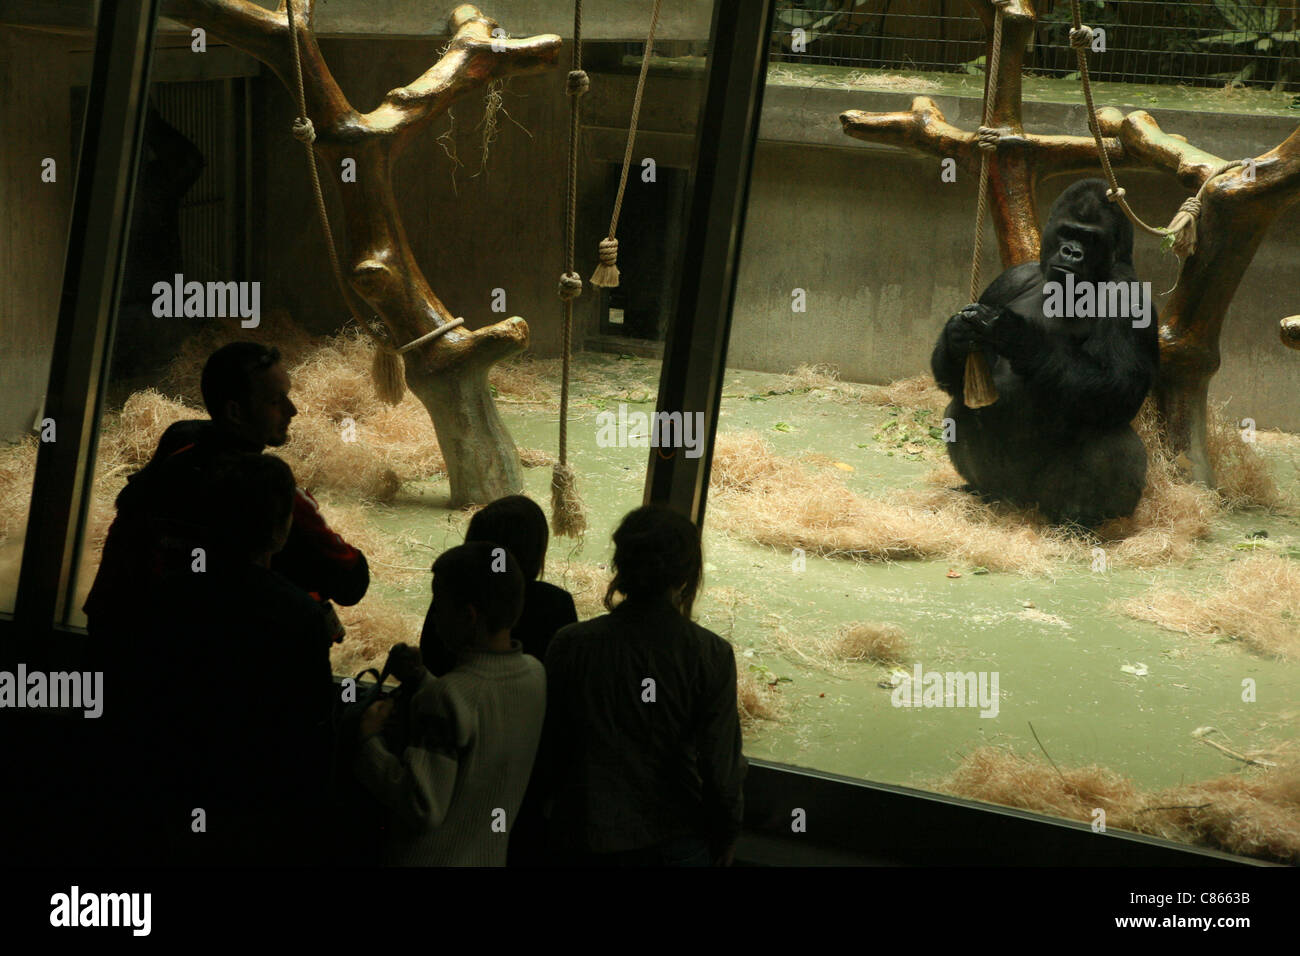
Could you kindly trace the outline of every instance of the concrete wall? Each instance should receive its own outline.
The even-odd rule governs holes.
[[[847,139],[835,119],[842,109],[906,109],[911,94],[774,84],[768,86],[752,188],[729,361],[732,367],[782,371],[802,362],[833,362],[849,380],[877,382],[925,372],[930,348],[944,318],[965,302],[975,184],[940,185],[936,161]],[[554,72],[511,80],[504,106],[527,132],[505,117],[480,176],[482,99],[476,95],[456,106],[455,147],[463,164],[452,187],[451,164],[437,142],[446,120],[425,131],[396,165],[396,189],[408,233],[435,292],[473,328],[501,318],[488,310],[492,289],[506,289],[508,313],[526,317],[537,354],[555,355],[561,333],[555,284],[563,267],[564,178],[568,103],[562,89],[568,46]],[[0,112],[8,146],[0,157],[0,434],[11,435],[29,424],[40,401],[52,337],[72,183],[61,177],[59,189],[44,189],[31,171],[42,155],[67,156],[67,95],[49,80],[58,74],[63,38],[1,29],[7,98]],[[254,95],[256,277],[263,279],[263,308],[286,307],[310,329],[328,332],[347,317],[328,269],[323,241],[310,202],[302,150],[287,132],[292,111],[288,92],[265,72]],[[1300,362],[1277,341],[1276,319],[1300,310],[1300,207],[1281,214],[1244,279],[1222,334],[1223,366],[1211,393],[1262,426],[1300,430]],[[622,155],[636,74],[594,71],[593,91],[585,98],[578,245],[580,270],[588,277],[614,201],[604,174]],[[389,88],[411,81],[433,63],[441,38],[324,40],[324,51],[343,89],[358,109],[371,109]],[[651,155],[662,165],[690,165],[704,76],[699,71],[650,77],[635,158]],[[1295,117],[1152,110],[1164,126],[1227,157],[1259,155],[1294,129]],[[1137,211],[1151,222],[1166,222],[1184,193],[1164,174],[1125,171],[1124,180]],[[1087,129],[1077,105],[1028,103],[1025,122],[1032,132]],[[1175,263],[1159,257],[1155,243],[1139,239],[1138,269],[1160,292],[1174,282]],[[936,96],[950,121],[969,129],[979,123],[977,98]],[[595,328],[598,297],[590,291],[577,301],[578,336]],[[808,313],[790,313],[790,292],[797,287],[808,292]],[[1038,200],[1042,210],[1068,181],[1046,183]],[[998,267],[991,240],[984,256],[989,279]],[[326,187],[333,218],[342,217],[333,188]],[[620,239],[635,242],[635,224],[623,224]]]
[[[460,0],[429,3],[425,0],[316,0],[315,28],[319,36],[435,36],[444,33],[448,17]],[[573,22],[574,0],[478,0],[475,4],[483,14],[495,19],[513,38],[549,32],[570,38]],[[0,24],[43,27],[88,32],[93,30],[96,0],[0,0]],[[650,0],[613,0],[584,10],[584,37],[591,40],[643,40],[649,23]],[[663,5],[657,36],[666,39],[699,39],[708,38],[715,0],[674,0]],[[179,32],[182,26],[164,17],[160,22],[162,30]],[[257,5],[274,10],[278,0],[251,0]]]
[[[911,95],[769,87],[753,178],[728,363],[736,367],[780,372],[799,362],[826,362],[838,366],[845,379],[876,383],[928,371],[929,354],[944,320],[966,302],[977,182],[972,176],[952,185],[940,183],[938,159],[852,141],[840,134],[836,114],[845,108],[880,111],[908,109]],[[1278,216],[1244,276],[1225,322],[1221,340],[1222,365],[1211,386],[1212,401],[1230,401],[1231,414],[1254,418],[1259,426],[1300,430],[1300,357],[1279,343],[1278,319],[1300,311],[1300,205],[1293,205]],[[1151,109],[1162,127],[1227,158],[1261,155],[1295,130],[1297,118]],[[1119,174],[1134,210],[1148,223],[1166,224],[1186,195],[1170,175],[1126,169]],[[1087,131],[1084,109],[1072,105],[1026,103],[1026,127],[1029,132]],[[1135,266],[1157,294],[1174,286],[1178,261],[1161,253],[1156,239],[1137,237]],[[978,125],[979,100],[935,97],[949,121],[968,129]],[[1047,179],[1036,198],[1041,218],[1057,195],[1078,176]],[[986,283],[1001,269],[991,228],[986,228],[982,271]],[[790,291],[797,286],[808,290],[808,314],[791,315]],[[828,146],[807,145],[809,122]],[[790,335],[792,321],[799,329],[797,340]]]

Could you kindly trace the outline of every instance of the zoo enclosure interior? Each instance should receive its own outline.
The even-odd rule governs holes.
[[[291,227],[296,228],[305,235],[314,231],[307,205],[302,196],[301,166],[295,168],[294,163],[299,157],[292,151],[296,148],[295,144],[290,144],[283,152],[283,162],[273,163],[271,171],[273,175],[279,175],[283,177],[280,183],[273,191],[275,197],[299,196],[297,202],[301,203],[301,215],[294,217],[275,217],[277,226],[283,226],[287,224]],[[797,167],[797,161],[789,157],[791,148],[789,144],[782,145],[778,143],[767,146],[760,146],[760,153],[756,175],[756,182],[763,182],[762,177],[767,176],[769,182],[776,183],[809,178],[806,170],[801,174]],[[693,104],[700,100],[698,85],[694,96],[677,97],[671,94],[665,96],[661,93],[662,98],[669,100],[669,103],[661,105],[660,110],[670,109],[676,111],[689,112]],[[746,288],[753,289],[757,283],[745,280],[746,263],[749,263],[748,269],[752,272],[755,268],[764,268],[755,264],[753,242],[745,244],[744,257],[741,264],[741,294],[743,295]],[[880,217],[874,220],[872,228],[878,231],[882,225],[891,225],[895,228],[904,223],[911,217],[894,211],[886,214],[876,214]],[[304,260],[318,263],[322,262],[323,248],[318,239],[303,239],[304,243],[314,243],[315,247],[310,254],[305,250],[294,250],[300,254],[294,257],[300,261]],[[375,71],[373,75],[367,80],[373,89],[377,90],[377,95],[381,95],[383,91],[391,85],[391,77],[381,71]],[[783,244],[785,248],[781,250],[782,254],[779,258],[767,260],[788,263],[787,268],[807,273],[806,267],[800,265],[789,253],[791,244],[787,242]],[[779,391],[784,386],[779,381],[768,385],[767,389],[759,388],[757,382],[754,386],[741,389],[749,394],[760,395],[764,391]],[[277,117],[276,122],[269,122],[265,125],[268,130],[273,128],[278,129],[282,128],[278,119],[287,119],[290,112],[287,107],[287,101],[282,96],[279,101],[282,105],[279,111],[284,117]],[[774,426],[784,423],[784,418],[777,418],[773,423],[759,422],[771,428],[774,433],[773,437],[779,439],[786,435],[797,434],[797,432],[783,431]],[[345,44],[336,44],[338,50],[345,59],[351,58],[355,63],[366,58],[365,52],[347,53]],[[280,279],[282,290],[290,285],[295,279],[287,263],[282,268]],[[887,174],[882,171],[870,177],[872,182],[879,184],[887,182],[892,183],[895,178],[895,174]],[[327,298],[331,295],[328,282],[317,282],[314,294]],[[544,294],[539,292],[536,296],[538,307],[528,309],[529,314],[536,313],[543,313],[546,306],[539,304],[545,301]],[[783,169],[773,163],[780,161],[773,158],[779,156],[782,148],[786,150],[786,162],[789,168]],[[665,84],[659,89],[678,91],[669,85],[675,78],[669,74],[659,77]],[[820,756],[809,757],[805,756],[801,760],[808,760],[825,765],[830,758],[828,749],[822,752],[827,755],[826,761]],[[653,138],[646,141],[653,144],[656,150],[662,144],[668,144],[666,148],[673,148],[670,138],[666,137],[656,142]],[[818,386],[822,394],[835,395],[834,387],[822,384]],[[725,553],[725,549],[734,547],[731,542],[720,542],[715,543],[716,549]],[[848,165],[846,158],[841,181],[855,174],[851,172],[852,167]],[[610,106],[609,113],[625,112],[627,103],[625,98],[620,107]],[[876,759],[872,755],[864,754],[854,758],[869,766],[871,759]],[[762,193],[758,193],[750,202],[772,202],[771,198],[764,197]],[[923,338],[925,334],[919,326],[915,337],[909,334],[902,337],[910,340]],[[882,340],[876,348],[869,347],[866,351],[882,351],[890,347]],[[338,64],[333,50],[327,50],[327,57],[333,66]],[[432,231],[436,217],[430,213],[429,222],[429,227],[423,231],[427,234]],[[551,279],[544,277],[537,280],[538,287],[549,286]],[[875,429],[878,424],[868,421],[860,422],[860,427]],[[351,91],[351,80],[362,78],[362,71],[358,68],[356,73],[350,75],[349,85]],[[630,504],[635,502],[635,495],[626,498],[626,493],[629,489],[624,488],[621,494],[625,494],[624,501]],[[791,283],[783,278],[773,285],[789,287]],[[811,242],[807,243],[807,248],[815,248],[825,240],[818,239],[815,243]],[[749,407],[756,409],[764,407],[764,403],[758,402],[750,402]],[[653,365],[650,365],[641,373],[653,377]],[[797,220],[806,223],[810,218],[816,221],[817,215],[810,217],[806,215]],[[738,324],[737,334],[744,334],[745,329],[743,324]],[[788,337],[785,341],[786,358],[789,357],[789,342]],[[502,241],[503,249],[513,245],[513,241]],[[726,386],[719,379],[718,390],[725,392]],[[807,427],[807,433],[811,435],[816,431],[816,427]],[[774,83],[772,88],[779,92],[783,92],[779,84]],[[269,301],[272,295],[269,290],[270,280],[268,275],[268,289],[266,293]],[[272,250],[285,247],[280,244],[273,244]],[[776,312],[768,306],[764,311],[769,314]],[[782,401],[775,396],[769,396],[769,401]],[[800,429],[805,428],[799,422],[795,422],[795,428]],[[811,389],[806,394],[812,395],[816,400],[815,390]],[[833,746],[837,749],[843,747],[843,737],[842,742]],[[836,271],[848,271],[853,267],[850,263],[845,269]],[[448,199],[448,209],[452,208],[455,204]],[[553,324],[550,328],[551,337],[555,336]],[[496,235],[487,237],[491,240],[500,240]],[[841,355],[844,351],[842,345],[837,349]],[[799,448],[795,446],[788,450],[798,452]],[[626,85],[627,76],[619,77]],[[836,733],[843,734],[843,727],[837,729]],[[820,268],[817,274],[825,273],[826,269]],[[410,69],[403,69],[402,74],[410,73]],[[959,219],[967,218],[964,210]],[[651,128],[650,135],[660,131]],[[316,310],[305,307],[304,311],[310,312]],[[790,365],[785,365],[779,370],[784,371]],[[833,118],[835,112],[831,111],[827,114]],[[337,303],[331,309],[337,313]],[[466,142],[472,143],[474,137],[470,137]],[[799,342],[800,347],[805,346],[807,342]],[[918,590],[925,590],[918,582]],[[763,667],[770,667],[770,663],[763,663]],[[595,191],[600,193],[601,187],[597,186]],[[828,445],[826,451],[835,450]],[[443,221],[448,221],[451,216],[446,216]],[[765,119],[771,114],[765,111]],[[789,326],[788,319],[785,324],[788,331]],[[789,675],[778,673],[777,677]],[[935,294],[936,300],[943,297]],[[832,576],[840,571],[831,571]],[[681,107],[680,103],[686,103],[685,107]],[[859,466],[858,471],[866,470]],[[731,370],[738,373],[741,369]],[[665,407],[674,407],[665,403]],[[680,81],[675,85],[680,88]],[[769,192],[768,197],[775,195]],[[801,359],[807,356],[796,356]],[[773,99],[769,97],[769,105]],[[771,295],[767,291],[763,295]],[[906,175],[900,178],[908,179]],[[751,208],[751,218],[754,213]],[[872,193],[879,193],[878,189]],[[552,245],[555,240],[550,239]],[[616,143],[618,137],[614,137]],[[751,236],[755,234],[751,230]],[[511,282],[512,288],[515,283]]]

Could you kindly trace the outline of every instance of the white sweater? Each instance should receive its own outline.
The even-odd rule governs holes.
[[[390,812],[386,856],[389,863],[402,866],[505,865],[508,836],[529,780],[540,737],[545,711],[546,677],[540,661],[522,653],[521,645],[514,641],[510,652],[463,651],[455,668],[441,679],[426,674],[411,700],[409,744],[400,758],[389,751],[378,734],[365,740],[355,766],[360,779]]]

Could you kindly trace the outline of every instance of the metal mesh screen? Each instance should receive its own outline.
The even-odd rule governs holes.
[[[206,164],[200,177],[181,202],[180,216],[182,247],[187,279],[202,281],[226,281],[234,277],[238,269],[233,241],[236,231],[233,219],[239,209],[233,193],[232,183],[238,138],[231,124],[232,112],[226,100],[230,81],[214,80],[198,82],[153,84],[151,92],[160,114],[202,152]]]
[[[1091,55],[1090,70],[1099,81],[1216,86],[1227,84],[1261,86],[1279,91],[1300,91],[1300,0],[1088,0],[1082,4],[1084,23],[1105,30],[1105,52]],[[772,60],[910,71],[981,72],[985,31],[968,0],[780,0],[773,40]],[[1046,77],[1066,77],[1077,68],[1067,41],[1071,5],[1065,0],[1038,3],[1039,22],[1024,65],[1029,72]],[[796,30],[803,30],[804,52],[796,52]]]
[[[194,82],[157,82],[150,86],[151,101],[166,121],[184,135],[202,153],[205,165],[201,175],[182,200],[180,214],[182,256],[186,278],[200,281],[227,281],[248,272],[246,250],[241,249],[247,233],[246,186],[239,171],[248,151],[247,133],[241,125],[238,107],[244,95],[245,79],[219,79]],[[86,87],[71,88],[73,127],[71,132],[72,156],[77,157],[86,98]]]

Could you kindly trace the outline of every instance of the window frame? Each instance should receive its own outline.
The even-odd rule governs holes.
[[[97,439],[96,427],[102,411],[139,156],[142,146],[146,101],[160,0],[101,0],[95,30],[95,48],[78,161],[58,317],[44,415],[55,422],[55,441],[39,443],[14,612],[0,620],[0,642],[35,659],[68,653],[67,644],[84,645],[85,629],[63,625],[75,595],[75,576],[87,523]]]
[[[56,422],[58,440],[39,446],[15,612],[0,616],[0,654],[38,666],[84,661],[89,650],[84,629],[62,624],[75,594],[75,576],[86,525],[100,413],[102,409],[150,78],[155,31],[161,0],[101,0],[46,409]],[[657,411],[704,412],[708,439],[700,458],[649,456],[644,500],[671,504],[702,524],[717,426],[750,179],[763,102],[768,51],[776,0],[715,0],[706,81],[688,184],[689,207],[681,280],[665,343]],[[761,858],[758,842],[782,843],[772,862],[789,862],[794,849],[821,861],[845,852],[887,863],[1016,863],[1022,865],[1263,865],[1256,861],[1129,833],[1095,834],[1087,824],[755,759],[746,784],[748,833],[740,857]],[[834,834],[834,844],[819,836],[791,837],[790,810],[796,806],[817,819],[817,834]]]

